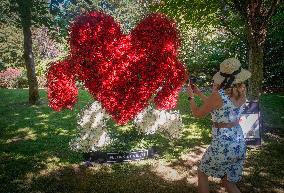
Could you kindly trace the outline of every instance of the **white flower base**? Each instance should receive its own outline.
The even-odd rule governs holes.
[[[70,143],[69,144],[72,150],[76,151],[85,152],[95,151],[103,147],[109,143],[110,142],[110,138],[107,132],[107,127],[106,122],[109,118],[109,116],[102,107],[100,103],[96,101],[89,105],[84,109],[82,111],[79,115],[78,126],[78,135],[76,138],[72,139]]]
[[[175,110],[171,110],[169,111],[153,109],[152,107],[147,107],[144,111],[137,115],[135,119],[134,118],[134,123],[137,128],[139,130],[147,135],[149,134],[153,134],[157,132],[164,134],[171,138],[179,138],[181,134],[182,123],[182,119],[180,114],[179,111]]]
[[[106,121],[111,118],[102,107],[100,103],[96,101],[86,107],[82,111],[79,115],[78,124],[78,136],[71,140],[70,145],[71,149],[75,151],[82,152],[88,152],[100,150],[102,148],[111,143],[111,139],[108,134]],[[150,134],[160,133],[168,137],[173,139],[177,139],[181,135],[182,121],[179,111],[175,110],[171,110],[169,111],[153,109],[150,105],[142,112],[137,115],[133,121],[134,125],[138,130],[146,135],[152,135]]]

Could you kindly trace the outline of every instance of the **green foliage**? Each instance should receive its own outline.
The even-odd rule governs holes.
[[[17,79],[17,87],[20,88],[28,88],[28,80],[27,75],[25,70],[23,74],[23,75]]]
[[[70,23],[74,20],[75,17],[82,13],[97,9],[97,6],[93,3],[88,3],[88,1],[82,0],[76,0],[76,1],[72,3],[72,1],[64,1],[52,0],[50,6],[51,13],[55,16],[54,20],[56,24],[57,30],[60,33],[53,34],[57,39],[59,41],[66,39],[68,37],[69,31],[68,33]]]
[[[0,3],[0,11],[1,15],[0,22],[3,23],[14,25],[20,28],[22,25],[32,25],[36,27],[42,26],[43,25],[48,26],[52,25],[52,16],[49,11],[48,0],[1,0]],[[32,14],[30,14],[28,10],[30,10]],[[27,20],[31,19],[31,22]]]
[[[271,21],[270,22],[270,29],[268,34],[264,52],[265,57],[264,58],[264,86],[266,91],[268,92],[272,91],[277,92],[284,92],[284,82],[283,78],[284,70],[284,29],[284,3],[282,3],[282,4],[275,15],[273,16]]]
[[[261,108],[264,121],[266,127],[273,128],[284,129],[284,116],[281,115],[284,115],[284,95],[282,94],[278,94],[274,93],[276,94],[263,94],[262,98],[261,99]]]
[[[23,56],[23,38],[22,31],[19,29],[11,25],[8,25],[0,24],[0,65],[2,69],[4,69],[10,67],[24,67]]]
[[[69,26],[76,16],[92,11],[102,11],[112,16],[116,21],[120,23],[123,32],[128,33],[136,26],[137,22],[141,20],[149,11],[148,5],[144,4],[139,1],[133,1],[123,0],[119,1],[107,0],[95,0],[91,1],[81,0],[76,0],[76,3],[68,3],[64,1],[60,3],[56,0],[54,0],[53,12],[56,16],[56,21],[59,27],[60,33],[59,32],[60,37],[66,38],[68,35]]]
[[[53,24],[53,17],[50,13],[49,10],[48,1],[46,0],[3,0],[2,4],[3,3],[5,7],[3,9],[8,11],[4,12],[5,16],[7,16],[5,20],[3,18],[3,22],[8,23],[12,23],[17,24],[18,27],[27,26],[32,26],[36,27],[45,26],[52,26]]]
[[[181,22],[183,23],[187,21],[189,21],[192,26],[196,28],[201,28],[210,26],[218,23],[218,19],[216,16],[216,12],[218,11],[219,7],[219,1],[217,0],[210,1],[208,0],[185,0],[187,1],[181,0],[166,0],[152,6],[152,9],[155,10],[165,13],[176,20],[179,24]]]

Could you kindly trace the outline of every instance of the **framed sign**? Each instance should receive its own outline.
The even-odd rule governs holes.
[[[244,112],[242,116],[241,115],[240,123],[239,123],[243,131],[243,132],[246,142],[247,145],[261,145],[261,137],[262,125],[259,106],[259,102],[251,101],[247,102],[246,101]]]

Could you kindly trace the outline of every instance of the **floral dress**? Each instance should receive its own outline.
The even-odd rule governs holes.
[[[202,158],[199,166],[199,170],[209,176],[220,178],[226,177],[228,181],[234,182],[238,182],[241,178],[245,156],[246,151],[246,147],[244,138],[243,133],[241,128],[238,124],[237,126],[230,128],[212,128],[212,140],[211,144],[208,148],[204,154]],[[220,109],[215,110],[211,113],[213,122],[226,123],[235,122],[239,120],[244,108],[244,105],[240,107],[236,107],[225,93],[224,90],[219,90],[219,93],[223,101],[223,105]]]

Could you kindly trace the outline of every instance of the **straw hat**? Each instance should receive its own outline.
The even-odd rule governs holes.
[[[213,77],[214,83],[225,87],[229,87],[233,84],[235,84],[240,83],[245,81],[251,77],[251,72],[248,71],[248,70],[241,68],[241,65],[239,60],[235,58],[229,58],[225,60],[220,64],[220,69]]]

